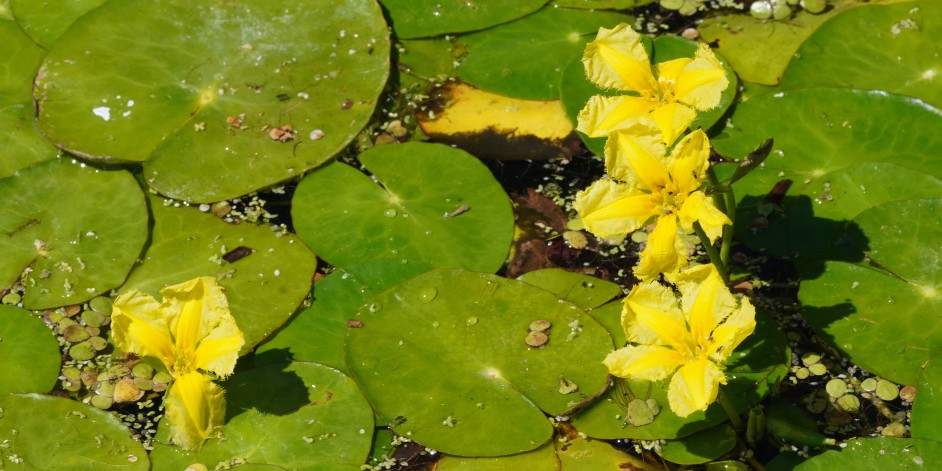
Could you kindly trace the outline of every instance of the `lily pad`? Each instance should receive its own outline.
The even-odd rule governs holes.
[[[131,438],[131,431],[113,415],[86,404],[69,399],[33,394],[0,395],[0,440],[4,445],[0,450],[5,469],[132,470],[147,471],[150,465],[147,452],[140,442]]]
[[[421,143],[407,143],[375,147],[359,155],[360,161],[376,180],[343,163],[333,163],[311,173],[298,185],[292,205],[292,217],[299,236],[320,256],[333,265],[342,268],[379,259],[395,259],[403,263],[424,262],[436,267],[456,267],[485,272],[495,272],[503,263],[509,250],[513,232],[513,214],[508,198],[489,170],[478,160],[465,152],[442,145]]]
[[[620,10],[629,9],[655,2],[655,0],[556,0],[551,3],[559,7],[590,9],[615,9]]]
[[[746,155],[765,139],[774,138],[774,149],[763,165],[734,185],[739,204],[737,215],[737,239],[777,257],[794,259],[800,264],[820,258],[860,260],[859,251],[847,244],[843,236],[848,221],[867,208],[889,201],[942,196],[942,164],[935,149],[942,148],[942,138],[937,131],[942,124],[942,112],[915,99],[886,93],[835,88],[797,90],[757,96],[738,106],[729,126],[712,142],[720,153],[736,158]],[[782,201],[770,200],[768,195],[778,182],[787,179],[793,181]],[[757,226],[761,216],[769,227]]]
[[[57,41],[41,66],[35,89],[40,130],[60,147],[87,158],[108,161],[146,161],[144,173],[148,185],[169,197],[202,203],[238,196],[291,178],[321,164],[345,147],[368,121],[389,73],[388,33],[378,5],[370,0],[351,0],[339,8],[325,0],[294,1],[272,9],[270,2],[256,0],[215,5],[178,0],[166,0],[143,3],[109,2],[79,20]]]
[[[0,178],[8,177],[16,171],[41,161],[55,158],[56,150],[36,129],[33,123],[34,114],[31,96],[32,82],[45,51],[32,42],[14,22],[0,19],[0,41],[4,46],[6,60],[0,70],[0,150]]]
[[[573,58],[565,68],[561,79],[560,94],[563,105],[572,122],[576,123],[577,116],[591,97],[595,95],[616,95],[624,92],[600,89],[586,78],[584,66],[580,56]],[[661,62],[684,57],[692,57],[697,49],[697,43],[675,36],[666,35],[657,37],[652,41],[642,36],[642,42],[655,64]],[[699,114],[688,128],[692,129],[702,128],[709,129],[724,115],[736,96],[739,81],[734,71],[722,55],[717,53],[717,57],[724,68],[730,86],[722,93],[720,102],[716,108]],[[606,138],[590,138],[580,132],[583,141],[590,150],[597,155],[603,155]]]
[[[606,442],[583,438],[573,438],[563,442],[556,442],[556,446],[561,470],[575,471],[582,470],[641,470],[650,469],[648,464],[642,459],[631,455],[622,450],[616,449]]]
[[[769,85],[777,85],[794,54],[808,37],[827,20],[850,7],[853,2],[840,2],[822,14],[812,14],[803,10],[798,12],[786,23],[759,19],[748,15],[720,15],[704,18],[703,23],[697,27],[704,41],[719,44],[717,51],[723,54],[729,61],[732,67],[743,81]],[[855,38],[852,44],[860,44]],[[833,43],[830,47],[842,47]]]
[[[805,271],[799,292],[806,320],[857,364],[874,374],[899,384],[917,384],[926,364],[939,354],[937,346],[942,338],[942,325],[937,314],[942,308],[942,284],[937,261],[942,258],[942,224],[938,217],[942,208],[942,199],[897,201],[881,204],[863,212],[854,219],[853,225],[860,230],[848,236],[866,255],[872,266],[839,262],[829,262]]]
[[[938,426],[942,417],[942,376],[942,363],[936,357],[927,364],[916,386],[916,396],[913,402],[911,417],[911,435],[915,438],[927,439],[942,441],[942,433]]]
[[[686,418],[680,418],[670,410],[668,398],[668,381],[654,382],[632,380],[609,390],[597,401],[573,417],[572,422],[577,429],[593,438],[606,439],[630,438],[647,440],[683,438],[727,421],[729,417],[719,404],[713,404],[704,412],[696,412]],[[791,358],[786,339],[772,319],[760,312],[756,316],[757,327],[754,334],[747,338],[730,358],[725,368],[729,384],[721,388],[739,410],[743,411],[756,404],[777,387],[787,373]],[[633,399],[654,399],[660,406],[660,412],[650,424],[640,426],[626,425],[626,414],[625,403]],[[620,322],[613,322],[616,312],[620,313],[620,303],[612,303],[590,312],[610,329],[621,329]],[[618,335],[613,331],[613,338],[624,340],[624,333]]]
[[[942,107],[942,48],[934,31],[942,30],[942,3],[935,1],[917,1],[886,5],[870,5],[845,11],[824,24],[802,44],[788,66],[782,79],[781,89],[817,87],[845,87],[861,89],[876,89],[919,98],[936,107]]]
[[[500,0],[478,0],[463,2],[443,2],[439,0],[381,0],[382,4],[389,13],[392,25],[397,37],[406,39],[435,36],[451,33],[458,33],[483,29],[519,18],[539,10],[549,0],[519,0],[511,2]]]
[[[584,309],[592,309],[600,306],[621,294],[621,287],[614,283],[594,277],[557,268],[551,268],[532,271],[520,276],[517,279],[528,283],[551,292],[561,298],[574,303]]]
[[[431,266],[418,262],[403,264],[397,260],[379,260],[374,262],[337,270],[314,284],[312,296],[313,300],[310,306],[301,312],[256,350],[255,364],[282,363],[290,361],[316,362],[338,369],[344,373],[348,372],[343,349],[343,338],[345,330],[356,326],[348,324],[370,297],[428,270]]]
[[[137,289],[157,297],[160,289],[200,276],[215,276],[225,290],[231,311],[246,338],[242,353],[246,353],[289,319],[308,294],[316,264],[315,255],[293,234],[278,235],[266,227],[254,226],[248,223],[232,225],[192,207],[175,207],[181,204],[152,196],[151,205],[154,221],[151,243],[140,265],[135,268],[121,290]]]
[[[444,453],[465,456],[497,456],[533,450],[548,441],[554,430],[544,414],[557,415],[569,413],[603,391],[607,385],[607,373],[600,360],[613,348],[607,331],[576,306],[528,283],[460,270],[435,270],[411,279],[375,297],[357,315],[363,327],[346,331],[346,350],[349,367],[372,404],[396,432]],[[552,326],[542,347],[529,347],[526,340],[532,321],[546,319]],[[574,383],[578,390],[562,389],[563,382]]]
[[[721,426],[701,431],[680,440],[669,440],[661,445],[658,453],[661,457],[670,462],[683,465],[691,465],[705,463],[720,457],[734,448],[737,443],[737,436],[734,430],[728,425]]]
[[[20,278],[26,289],[22,305],[29,309],[44,309],[83,302],[122,284],[146,242],[148,218],[143,194],[131,174],[125,171],[102,171],[64,159],[57,159],[34,165],[0,181],[0,201],[5,202],[0,217],[0,232],[5,254],[0,259],[0,287],[8,287]]]
[[[237,373],[224,383],[227,402],[227,416],[223,439],[209,439],[198,452],[188,452],[165,443],[156,443],[151,456],[155,469],[183,469],[194,463],[201,463],[211,470],[220,466],[251,465],[272,465],[282,469],[341,470],[358,469],[366,460],[371,448],[373,421],[372,410],[352,380],[334,369],[319,364],[294,362],[289,365],[270,365]],[[158,428],[158,439],[169,436],[165,419]]]
[[[61,362],[61,354],[58,343],[54,335],[41,319],[20,308],[0,304],[0,375],[4,380],[0,385],[0,394],[33,392],[44,393],[52,390],[58,378]]]
[[[529,471],[560,471],[560,463],[553,443],[547,443],[534,450],[507,456],[491,457],[461,457],[445,455],[436,463],[435,471],[494,471],[517,470],[525,469]]]
[[[103,4],[107,0],[74,0],[66,2],[56,3],[53,8],[48,2],[39,2],[31,0],[9,0],[16,21],[25,33],[37,43],[46,48],[50,47],[75,21],[87,13]]]
[[[572,10],[561,8],[544,8],[537,13],[507,24],[461,37],[459,41],[467,44],[467,55],[462,63],[456,70],[460,78],[477,87],[486,91],[515,98],[534,100],[554,100],[560,98],[559,85],[564,67],[574,58],[582,56],[586,43],[593,40],[600,26],[610,27],[619,23],[631,23],[633,18],[620,13],[600,11]]]
[[[942,465],[942,443],[936,441],[912,438],[875,437],[850,439],[840,450],[829,450],[820,455],[808,459],[793,469],[797,471],[828,471],[836,469],[845,469],[882,471],[924,469],[935,469]]]

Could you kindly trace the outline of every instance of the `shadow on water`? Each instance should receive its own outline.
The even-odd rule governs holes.
[[[225,389],[227,402],[226,421],[252,409],[264,414],[285,415],[301,407],[310,403],[308,389],[300,376],[295,372],[288,370],[291,364],[292,355],[285,349],[275,349],[260,354],[264,363],[257,358],[251,357],[244,359],[265,365],[241,369],[226,380],[222,385]],[[279,361],[267,361],[276,359]]]

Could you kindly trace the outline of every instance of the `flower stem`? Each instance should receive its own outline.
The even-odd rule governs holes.
[[[736,210],[736,200],[731,186],[724,193],[726,204],[725,203],[727,217],[731,220],[731,224],[723,227],[722,241],[720,253],[720,258],[725,266],[728,262],[733,238],[733,230],[735,226]]]
[[[723,279],[724,283],[729,284],[729,276],[726,270],[726,264],[722,259],[720,254],[709,240],[709,238],[699,223],[697,221],[693,226],[695,232],[699,238],[710,259]],[[724,236],[724,245],[726,239]]]
[[[717,400],[725,410],[735,431],[740,432],[744,431],[743,423],[737,410],[728,397],[727,397],[722,388],[720,388],[718,392]]]

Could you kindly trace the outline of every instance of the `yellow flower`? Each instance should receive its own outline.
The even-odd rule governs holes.
[[[693,233],[693,223],[699,222],[711,242],[721,235],[723,225],[731,224],[729,218],[715,207],[712,200],[700,188],[709,165],[710,144],[706,135],[698,129],[680,141],[667,157],[664,144],[660,142],[658,129],[640,121],[632,127],[611,135],[606,148],[608,179],[599,180],[577,195],[574,204],[586,229],[600,237],[620,236],[637,230],[652,220],[657,225],[649,235],[639,263],[634,272],[639,279],[646,281],[654,278],[660,273],[673,274],[687,265],[687,249],[683,235]]]
[[[118,296],[113,305],[112,320],[112,334],[115,345],[126,352],[158,358],[164,365],[175,380],[163,399],[173,441],[184,448],[192,449],[200,447],[206,438],[219,436],[222,430],[225,410],[225,401],[222,389],[211,381],[215,377],[224,378],[232,373],[240,350],[244,343],[244,337],[230,313],[225,295],[212,277],[200,277],[160,290],[164,300],[160,304],[150,295],[133,290]]]
[[[579,115],[577,129],[592,137],[606,136],[641,119],[650,118],[658,125],[666,145],[671,145],[695,119],[697,111],[704,111],[716,107],[729,83],[724,70],[716,57],[706,44],[701,43],[693,58],[681,58],[660,63],[652,67],[647,53],[640,42],[641,37],[627,25],[621,24],[612,29],[600,28],[596,40],[588,44],[583,58],[588,78],[602,88],[637,92],[640,96],[621,95],[611,97],[593,96]]]
[[[704,410],[716,400],[720,384],[727,384],[722,364],[737,346],[755,330],[755,309],[746,297],[737,303],[712,264],[694,267],[678,274],[673,280],[681,295],[679,301],[672,290],[655,282],[636,285],[625,299],[622,315],[622,324],[630,344],[609,354],[603,362],[614,376],[657,381],[673,375],[668,388],[668,398],[672,411],[683,418],[698,410]]]

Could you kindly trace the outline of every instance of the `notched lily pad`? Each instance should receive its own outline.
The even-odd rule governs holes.
[[[45,393],[51,391],[58,379],[61,360],[61,354],[58,343],[54,335],[41,319],[20,308],[0,304],[0,377],[5,378],[0,384],[0,394],[15,393]]]
[[[594,277],[561,269],[551,269],[534,270],[516,278],[549,291],[563,299],[573,302],[583,309],[594,309],[611,300],[622,293],[620,286],[614,283]]]
[[[298,234],[322,258],[341,268],[381,259],[394,259],[402,263],[421,262],[437,267],[457,267],[492,273],[503,264],[509,249],[513,233],[513,214],[508,198],[489,170],[476,158],[462,151],[438,144],[407,143],[375,147],[359,155],[360,161],[376,180],[343,163],[332,163],[311,173],[298,185],[292,205],[292,216]]]
[[[295,236],[287,233],[280,237],[266,226],[254,226],[248,223],[232,225],[192,207],[175,207],[173,201],[155,197],[150,198],[154,222],[151,243],[140,265],[134,269],[121,291],[135,288],[157,297],[160,289],[203,275],[216,277],[225,290],[231,311],[245,335],[245,344],[242,353],[246,353],[290,318],[309,291],[316,264],[316,256]],[[223,256],[239,246],[252,250],[249,255],[231,262],[225,261]]]
[[[33,394],[0,395],[0,440],[4,445],[0,454],[7,469],[78,469],[147,471],[150,467],[149,455],[140,442],[131,438],[131,431],[113,415],[83,403],[69,399]]]
[[[388,421],[394,431],[444,453],[466,456],[496,456],[532,450],[549,440],[553,430],[544,413],[552,415],[566,414],[600,394],[607,384],[607,373],[600,360],[612,349],[611,338],[603,327],[577,307],[527,283],[461,270],[435,270],[411,279],[375,297],[356,315],[363,328],[347,329],[346,350],[349,367],[376,410]],[[541,347],[528,347],[524,340],[532,321],[545,318],[552,326],[546,333],[549,341]],[[568,394],[559,392],[561,377],[578,386],[579,392]]]
[[[275,8],[263,0],[217,4],[194,3],[182,0],[166,0],[143,3],[109,2],[77,21],[55,44],[40,69],[34,93],[38,106],[38,124],[43,133],[60,147],[88,158],[109,161],[146,161],[144,174],[149,186],[170,197],[199,202],[218,201],[283,181],[324,163],[352,140],[369,118],[388,75],[389,57],[388,33],[379,6],[372,0],[351,0],[339,8],[325,0],[294,1]]]
[[[22,305],[29,309],[42,309],[83,302],[120,285],[124,280],[141,251],[147,238],[148,218],[144,196],[131,174],[125,171],[102,171],[60,158],[32,166],[0,181],[0,200],[5,205],[0,214],[0,239],[5,250],[0,260],[0,287],[8,287],[20,279],[26,289]]]
[[[271,465],[283,469],[349,470],[358,468],[366,459],[370,451],[374,423],[372,410],[352,380],[336,370],[319,364],[295,362],[290,364],[270,365],[236,373],[221,385],[226,389],[227,415],[223,439],[209,439],[199,451],[191,452],[163,443],[156,444],[151,456],[155,469],[184,469],[194,463],[201,463],[211,470],[221,465]],[[158,439],[163,440],[169,435],[165,419],[158,430]]]
[[[440,0],[381,0],[382,4],[389,13],[393,28],[399,38],[418,38],[483,29],[527,15],[540,9],[549,0],[520,0],[509,2],[502,0],[479,0],[447,3]]]

